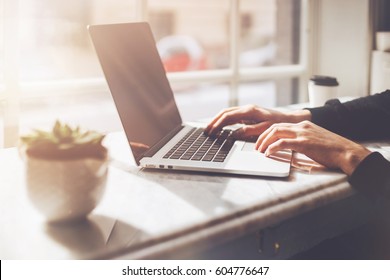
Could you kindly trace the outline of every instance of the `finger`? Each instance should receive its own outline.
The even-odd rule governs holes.
[[[291,150],[295,150],[296,145],[297,141],[296,139],[288,139],[282,138],[284,139],[280,139],[269,145],[265,152],[265,154],[267,157],[279,151],[288,149]]]
[[[274,124],[272,125],[268,128],[261,134],[260,135],[257,140],[255,145],[255,149],[258,150],[259,150],[261,144],[264,140],[271,132],[277,124]]]
[[[296,138],[296,133],[293,128],[290,124],[277,124],[279,125],[274,125],[267,129],[258,139],[256,143],[256,147],[260,152],[264,152],[267,148],[270,145],[276,141],[282,138]]]
[[[223,110],[219,112],[207,126],[205,129],[205,132],[208,133],[209,133],[215,124],[223,115],[227,113],[238,109],[240,107],[232,107],[224,109]]]
[[[268,122],[262,122],[258,124],[252,125],[246,125],[234,131],[232,136],[236,139],[245,140],[252,138],[254,137],[252,136],[258,136],[261,134],[268,128],[272,125],[272,122],[266,121]]]
[[[249,118],[247,111],[241,109],[241,108],[239,109],[233,110],[226,112],[211,126],[210,130],[208,130],[208,133],[212,135],[215,134],[221,130],[224,126],[240,123],[253,123],[253,120]]]
[[[258,138],[256,142],[256,143],[255,147],[258,151],[262,142],[263,143],[265,139],[273,130],[277,128],[281,129],[282,127],[286,127],[285,128],[294,126],[297,124],[287,123],[277,123],[273,124],[264,131]]]

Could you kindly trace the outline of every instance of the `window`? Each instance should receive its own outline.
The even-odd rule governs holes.
[[[306,47],[302,24],[307,7],[305,0],[198,0],[194,1],[168,0],[115,0],[111,1],[99,0],[66,2],[59,0],[0,0],[2,7],[0,21],[0,59],[0,82],[0,96],[4,102],[0,103],[1,120],[0,135],[6,147],[14,145],[19,134],[32,128],[49,126],[58,119],[89,128],[107,132],[121,129],[121,125],[86,28],[88,24],[123,22],[146,20],[150,23],[156,40],[158,49],[184,120],[198,119],[211,116],[226,106],[239,104],[254,103],[269,107],[297,101],[297,80],[306,74],[305,57],[299,56]]]
[[[229,39],[228,24],[230,1],[210,1],[206,0],[190,1],[171,0],[167,1],[148,0],[148,18],[157,40],[157,44],[165,67],[168,72],[193,71],[228,68],[229,66]],[[167,26],[163,33],[160,26]]]
[[[0,21],[0,88],[3,84],[4,80],[4,41],[4,28],[3,21]],[[3,9],[2,7],[0,10],[0,19],[2,19],[4,18]]]
[[[3,140],[4,126],[4,112],[3,112],[5,105],[4,107],[5,100],[4,79],[4,25],[3,21],[0,21],[0,147],[4,146]],[[4,18],[3,8],[0,2],[0,19]]]
[[[21,63],[19,72],[21,81],[40,81],[74,79],[82,79],[101,76],[100,68],[87,31],[87,25],[97,23],[109,23],[135,20],[134,11],[136,2],[128,0],[105,1],[101,0],[89,1],[74,1],[70,4],[69,2],[60,0],[19,0],[20,4],[19,13],[19,30],[20,42],[19,55]]]

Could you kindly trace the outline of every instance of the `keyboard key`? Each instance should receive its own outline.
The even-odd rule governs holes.
[[[169,157],[171,159],[178,159],[183,155],[179,154],[175,154]]]
[[[190,160],[192,156],[193,155],[185,155],[187,154],[183,155],[180,159],[181,160]]]
[[[190,159],[196,161],[200,161],[202,159],[203,155],[195,155]]]
[[[214,155],[210,155],[206,154],[203,158],[202,161],[211,161],[213,159]]]

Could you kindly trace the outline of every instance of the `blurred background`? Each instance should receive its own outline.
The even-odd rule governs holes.
[[[338,54],[349,61],[364,60],[363,66],[368,65],[369,34],[353,35],[364,26],[369,30],[371,0],[325,1],[295,0],[186,0],[114,0],[110,1],[94,0],[63,1],[58,0],[0,0],[0,146],[15,146],[18,135],[33,128],[51,126],[56,119],[105,132],[122,130],[120,122],[87,31],[87,25],[124,22],[148,21],[152,28],[160,54],[184,121],[210,117],[227,106],[253,103],[266,107],[285,105],[305,101],[307,77],[314,71],[318,74],[335,74],[327,70],[346,75],[342,65],[336,65],[340,60],[332,55],[333,66],[328,67],[329,56],[328,49],[318,47],[319,43],[330,46],[333,53],[351,45],[351,39],[365,43],[346,54]],[[333,27],[346,25],[346,31],[338,31]],[[366,85],[362,84],[356,95],[362,95]],[[366,69],[356,77],[368,75]],[[341,13],[347,10],[351,11],[348,15]],[[333,30],[334,34],[328,35],[329,30]],[[323,32],[318,34],[312,30]],[[346,39],[348,33],[352,36]]]

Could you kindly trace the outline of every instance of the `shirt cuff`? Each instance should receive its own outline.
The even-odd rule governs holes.
[[[366,157],[357,167],[352,174],[349,179],[349,183],[355,188],[367,195],[374,198],[384,194],[386,188],[389,188],[388,184],[390,183],[390,162],[385,159],[379,152],[373,152]]]
[[[336,128],[338,123],[339,124],[338,116],[336,108],[340,106],[341,105],[340,101],[336,99],[332,99],[332,100],[327,101],[325,105],[320,107],[308,108],[304,108],[311,112],[311,121],[316,124],[329,130],[334,131],[335,131],[335,126]]]

